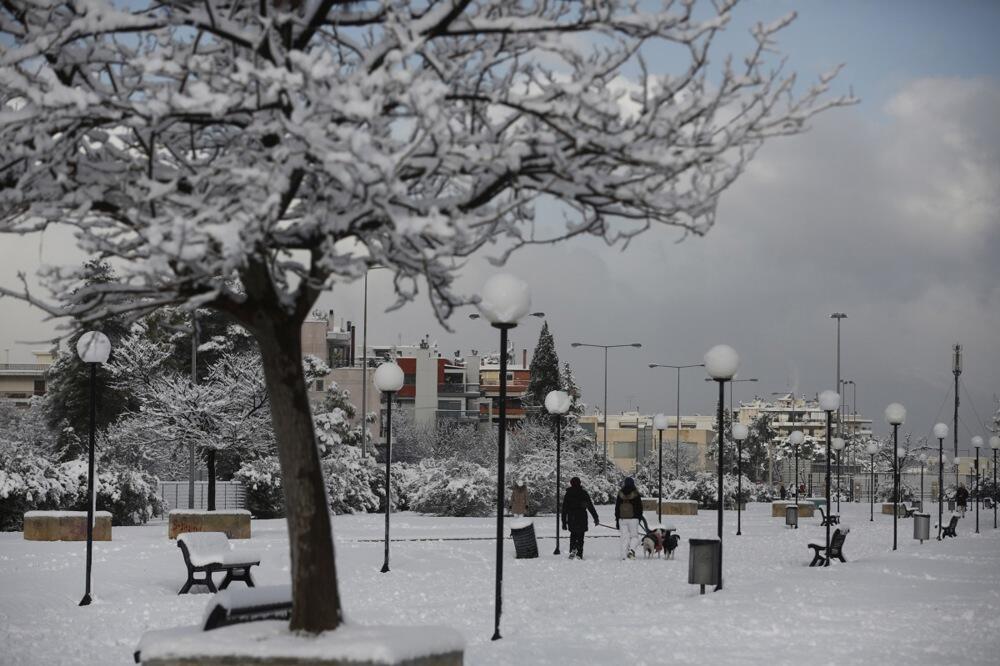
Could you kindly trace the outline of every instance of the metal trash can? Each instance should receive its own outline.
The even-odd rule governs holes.
[[[511,534],[515,548],[515,555],[516,559],[529,559],[538,557],[538,548],[533,523],[530,521],[515,521],[511,526]]]
[[[791,505],[786,505],[785,512],[785,524],[796,529],[798,528],[798,506],[793,504]]]
[[[705,594],[705,585],[712,585],[719,586],[722,542],[717,538],[710,539],[689,539],[690,548],[689,553],[689,584],[695,584],[700,585],[700,593]]]
[[[929,540],[930,526],[930,515],[925,513],[915,513],[913,516],[913,538],[919,540],[922,544],[924,540]]]

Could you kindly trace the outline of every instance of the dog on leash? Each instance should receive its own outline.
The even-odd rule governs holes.
[[[654,555],[662,558],[665,554],[667,559],[673,559],[675,550],[678,546],[680,538],[677,534],[668,531],[662,527],[657,527],[647,532],[642,541],[642,545],[647,559],[652,558]]]

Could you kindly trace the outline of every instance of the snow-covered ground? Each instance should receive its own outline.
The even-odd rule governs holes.
[[[981,535],[973,535],[973,515],[959,522],[959,538],[921,544],[912,540],[912,521],[899,519],[900,550],[892,553],[892,517],[878,514],[870,524],[867,505],[844,504],[841,512],[851,531],[844,549],[849,563],[809,569],[808,542],[822,542],[824,532],[817,519],[804,519],[800,530],[786,530],[781,519],[770,517],[770,505],[752,505],[743,517],[743,536],[735,537],[736,513],[726,512],[725,590],[700,596],[697,587],[687,584],[688,538],[715,536],[715,513],[670,518],[684,539],[674,561],[619,561],[617,538],[588,538],[585,561],[568,561],[565,556],[552,556],[553,539],[541,539],[539,560],[514,560],[512,542],[506,541],[503,640],[492,643],[494,544],[491,540],[393,542],[390,574],[381,574],[383,544],[377,540],[384,530],[380,514],[334,517],[342,595],[350,622],[366,624],[444,624],[458,629],[467,638],[467,664],[666,664],[828,663],[939,664],[996,664],[1000,643],[1000,530],[993,530],[992,512],[981,513]],[[25,542],[20,533],[0,533],[0,664],[127,664],[143,631],[199,622],[208,594],[175,595],[185,579],[181,554],[161,523],[135,528],[114,528],[114,542],[95,544],[94,582],[96,602],[88,608],[76,606],[83,592],[84,544]],[[393,538],[490,537],[496,528],[492,519],[432,518],[405,513],[393,517]],[[254,539],[234,543],[264,554],[254,576],[261,585],[288,582],[288,552],[284,522],[254,521]],[[553,535],[554,517],[536,518],[539,535]],[[615,532],[596,527],[588,535],[605,537]],[[610,522],[611,507],[598,507],[603,521]]]

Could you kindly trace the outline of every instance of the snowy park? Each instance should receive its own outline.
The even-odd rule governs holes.
[[[620,560],[617,534],[611,529],[591,528],[583,561],[568,561],[564,532],[561,556],[554,556],[554,517],[536,517],[540,555],[537,559],[515,560],[512,542],[507,540],[502,641],[492,642],[493,521],[475,518],[436,518],[404,513],[394,515],[390,574],[381,574],[382,551],[380,515],[339,516],[332,519],[348,624],[446,625],[457,629],[465,640],[467,664],[528,664],[839,663],[994,664],[1000,638],[1000,533],[984,515],[981,534],[971,534],[971,515],[960,521],[957,539],[912,541],[911,520],[899,520],[900,548],[891,552],[892,516],[877,513],[871,523],[867,503],[842,504],[841,512],[850,532],[845,545],[846,564],[810,568],[808,543],[824,540],[818,519],[803,519],[799,530],[787,528],[766,504],[752,503],[743,515],[742,536],[735,536],[735,512],[727,511],[725,590],[700,596],[698,586],[688,584],[688,539],[715,535],[715,513],[667,517],[683,538],[674,559]],[[115,530],[113,542],[96,546],[94,571],[97,600],[91,608],[78,608],[83,553],[78,544],[25,542],[17,533],[0,534],[0,614],[4,664],[126,664],[145,631],[199,623],[211,594],[176,595],[185,578],[181,554],[161,523]],[[263,555],[255,574],[258,585],[287,584],[289,568],[287,534],[282,520],[253,521],[253,538],[234,542],[237,549],[254,549]],[[613,516],[613,506],[596,507],[603,521]]]
[[[147,666],[443,666],[521,664],[995,664],[1000,653],[1000,287],[1000,40],[1000,1],[731,0],[0,0],[0,665],[141,663]]]

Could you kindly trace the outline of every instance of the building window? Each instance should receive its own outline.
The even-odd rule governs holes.
[[[315,380],[315,390],[320,392],[324,391],[324,380],[322,379],[317,379],[319,380]]]
[[[635,443],[629,442],[617,442],[612,444],[613,448],[612,457],[619,459],[634,459],[636,452]]]
[[[45,380],[34,380],[34,395],[39,396],[45,394],[46,388],[45,384]]]
[[[404,385],[415,385],[416,381],[416,373],[404,373]]]

